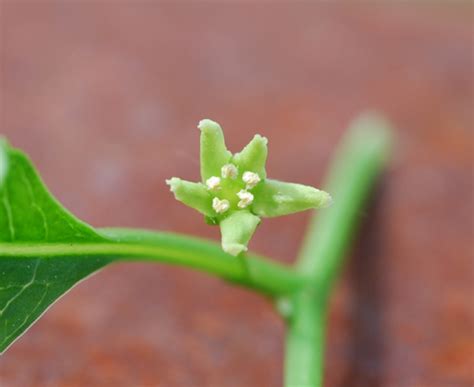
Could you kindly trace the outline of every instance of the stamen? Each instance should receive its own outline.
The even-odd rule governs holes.
[[[215,197],[212,202],[212,206],[215,211],[220,214],[225,212],[229,209],[230,205],[229,201],[225,199],[221,200],[219,198]]]
[[[242,177],[242,179],[246,184],[246,189],[251,189],[255,187],[260,181],[261,180],[258,174],[250,171],[245,171]]]
[[[238,207],[243,209],[250,205],[253,202],[254,198],[253,194],[245,190],[242,190],[237,193],[237,196],[241,199],[238,203]]]
[[[220,186],[221,180],[220,178],[216,176],[212,176],[206,180],[206,185],[209,191],[210,190],[217,190],[221,188]]]
[[[222,178],[230,178],[234,180],[235,180],[238,174],[238,170],[236,166],[233,164],[226,164],[221,168],[221,172]]]

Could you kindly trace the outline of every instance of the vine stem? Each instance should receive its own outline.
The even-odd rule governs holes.
[[[388,157],[391,140],[391,131],[388,125],[382,118],[369,114],[358,119],[345,135],[337,152],[326,180],[325,189],[333,195],[335,205],[313,217],[308,228],[296,265],[296,270],[308,278],[308,284],[292,296],[292,313],[288,320],[288,328],[286,341],[285,382],[286,387],[321,387],[323,382],[323,361],[326,318],[330,295],[343,262],[343,258],[352,239],[364,205],[378,175],[382,170]]]
[[[307,279],[300,273],[294,269],[277,263],[263,257],[252,254],[246,254],[244,266],[241,260],[224,252],[218,244],[208,241],[178,234],[132,229],[109,228],[96,230],[106,239],[102,241],[90,243],[0,243],[1,256],[24,258],[41,256],[45,258],[76,256],[84,258],[102,257],[109,258],[110,262],[123,261],[146,261],[184,266],[215,275],[236,284],[248,287],[270,296],[276,296],[293,292],[304,286]]]

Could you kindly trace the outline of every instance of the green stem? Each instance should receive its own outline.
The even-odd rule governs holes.
[[[20,257],[59,257],[68,256],[111,257],[112,261],[128,261],[145,260],[185,266],[215,275],[237,284],[255,289],[269,295],[278,295],[290,293],[302,287],[306,280],[303,275],[292,269],[258,256],[250,254],[246,256],[247,267],[244,267],[239,259],[223,252],[220,246],[212,242],[175,234],[140,230],[118,229],[98,229],[98,231],[108,240],[103,242],[67,244],[55,243],[23,243],[12,244],[8,243],[0,244],[1,256]]]
[[[331,291],[341,267],[345,254],[354,234],[364,204],[377,176],[385,165],[391,138],[389,128],[385,121],[373,116],[368,116],[358,120],[346,135],[336,155],[325,185],[326,190],[333,195],[335,205],[313,217],[304,241],[296,267],[298,271],[308,278],[309,284],[305,289],[298,292],[293,296],[293,314],[289,320],[286,344],[287,354],[285,365],[286,387],[318,387],[322,385],[325,320]]]
[[[323,363],[324,353],[326,306],[325,300],[315,300],[310,293],[299,292],[292,299],[293,308],[295,312],[289,321],[286,343],[285,374],[285,386],[290,387],[310,387],[322,385],[322,373],[321,367]]]
[[[155,250],[153,255],[147,257],[152,260],[157,260],[189,267],[222,277],[231,282],[257,290],[266,294],[274,296],[291,293],[304,286],[307,279],[300,273],[290,267],[284,266],[264,257],[249,253],[245,255],[245,266],[239,258],[232,256],[224,252],[220,245],[199,239],[175,234],[126,229],[106,229],[107,235],[123,243],[139,243],[148,245]],[[146,254],[137,258],[147,258]],[[128,260],[134,258],[127,255]]]

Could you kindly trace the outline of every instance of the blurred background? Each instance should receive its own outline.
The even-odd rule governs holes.
[[[196,181],[199,175],[198,120],[207,117],[222,123],[230,150],[237,151],[257,132],[269,138],[268,173],[274,178],[319,186],[337,141],[353,118],[369,108],[383,112],[394,124],[398,141],[390,168],[380,182],[370,206],[360,214],[364,223],[333,299],[330,316],[325,371],[327,386],[472,386],[474,357],[473,264],[473,2],[341,2],[179,1],[4,1],[0,2],[1,56],[1,133],[31,156],[49,187],[68,209],[94,226],[122,226],[174,231],[218,239],[218,229],[204,225],[200,215],[175,201],[163,181],[172,175]],[[0,386],[280,386],[282,378],[284,325],[263,298],[200,273],[168,266],[140,264],[122,264],[110,267],[75,288],[50,309],[0,360]],[[305,213],[263,222],[251,244],[252,249],[287,263],[294,260],[309,214]]]

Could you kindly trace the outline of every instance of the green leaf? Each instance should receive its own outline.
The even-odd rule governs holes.
[[[68,244],[87,243],[99,243],[107,240],[97,233],[89,226],[74,217],[62,207],[47,191],[27,158],[22,153],[9,147],[3,140],[0,146],[0,352],[2,352],[20,335],[59,297],[79,281],[110,262],[109,258],[84,256],[79,259],[70,257],[50,258],[46,255],[40,255],[33,257],[7,257],[3,247],[6,243],[21,247],[35,242]]]

